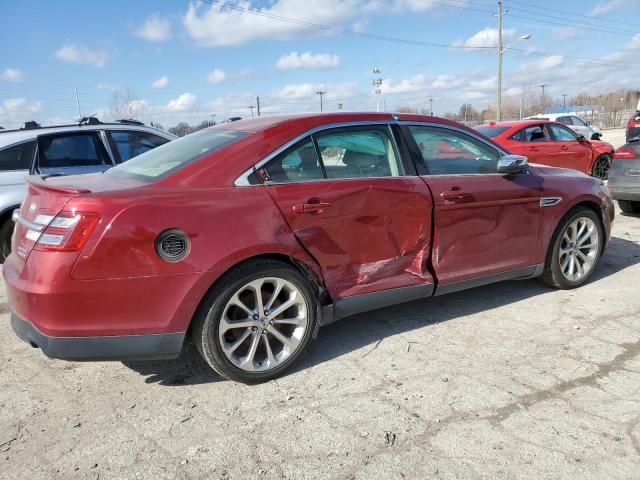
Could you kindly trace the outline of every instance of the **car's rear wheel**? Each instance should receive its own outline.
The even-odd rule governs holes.
[[[11,252],[11,239],[14,228],[14,223],[12,219],[8,219],[0,228],[0,263],[4,263],[7,258]]]
[[[593,133],[591,136],[591,140],[599,141],[601,139],[602,135],[598,133]]]
[[[626,213],[636,214],[640,214],[640,201],[639,201],[618,200],[618,203],[621,210]]]
[[[586,207],[578,207],[567,214],[554,233],[547,255],[544,272],[541,279],[544,283],[557,288],[568,289],[579,287],[587,281],[594,271],[600,258],[604,236],[604,231],[601,220],[594,211]]]
[[[227,274],[215,288],[208,294],[196,315],[193,333],[196,346],[207,363],[217,372],[226,378],[246,383],[257,383],[270,380],[280,375],[296,361],[308,346],[317,323],[317,301],[307,279],[296,269],[280,261],[266,259],[247,263]]]
[[[607,154],[601,154],[596,160],[592,169],[592,176],[599,179],[603,180],[607,180],[608,178],[611,167],[611,157]]]

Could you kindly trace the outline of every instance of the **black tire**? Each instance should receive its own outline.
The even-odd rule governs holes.
[[[9,219],[0,227],[0,264],[3,264],[11,252],[11,239],[13,232],[14,228],[14,224],[13,220]]]
[[[618,204],[621,210],[626,213],[633,214],[640,214],[640,201],[618,200]]]
[[[201,355],[211,368],[225,378],[248,384],[266,382],[279,376],[300,358],[307,348],[311,340],[317,324],[317,297],[314,293],[309,281],[295,268],[285,262],[269,259],[261,259],[245,263],[225,274],[204,299],[194,317],[193,330],[193,341]],[[265,277],[276,277],[292,283],[303,296],[306,303],[308,323],[302,338],[294,351],[280,364],[270,370],[250,372],[236,365],[229,360],[223,351],[219,341],[220,325],[221,318],[228,303],[237,292],[250,282]]]
[[[611,156],[607,154],[601,154],[595,161],[592,170],[591,176],[598,178],[602,180],[607,180],[610,172],[611,166]]]
[[[552,287],[560,289],[571,289],[576,288],[586,283],[597,267],[602,251],[603,244],[605,240],[604,235],[604,228],[601,219],[594,211],[587,207],[579,206],[567,213],[558,226],[552,237],[546,257],[544,271],[540,279],[544,283]],[[563,241],[563,237],[568,226],[578,219],[584,217],[589,218],[596,226],[598,235],[599,243],[592,269],[583,277],[576,281],[566,278],[561,269],[560,256],[560,251]]]
[[[601,139],[602,135],[597,133],[593,133],[591,136],[591,140],[598,141]]]

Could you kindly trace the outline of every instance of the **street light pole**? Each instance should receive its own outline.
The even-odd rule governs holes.
[[[528,40],[531,38],[531,34],[524,35],[512,42],[505,47],[503,45],[502,26],[503,22],[502,22],[504,13],[503,10],[502,0],[498,0],[498,10],[497,14],[498,24],[498,39],[497,52],[498,56],[497,67],[497,80],[496,103],[496,120],[501,122],[501,117],[502,101],[501,97],[502,87],[502,65],[503,55],[510,47],[514,42],[521,40]]]
[[[430,108],[430,116],[433,116],[433,98],[429,98]]]
[[[498,54],[497,77],[497,87],[496,110],[496,119],[498,122],[501,121],[501,113],[502,103],[501,99],[502,81],[502,58],[503,54],[502,31],[502,19],[503,15],[502,6],[502,0],[498,0],[498,11],[497,15],[498,21]]]
[[[327,91],[320,89],[315,93],[320,96],[320,112],[323,112],[323,95],[327,93],[325,92]]]
[[[540,113],[544,114],[545,112],[546,105],[545,90],[546,87],[551,86],[548,84],[542,84],[538,86],[542,91],[542,95],[541,99],[542,103],[542,112]]]
[[[566,100],[567,94],[562,94],[563,100],[563,109],[566,113]]]
[[[256,108],[252,105],[249,105],[248,108],[249,108],[251,112],[251,116],[252,118],[254,117],[254,113],[253,109]]]

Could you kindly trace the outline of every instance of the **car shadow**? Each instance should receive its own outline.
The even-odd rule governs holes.
[[[535,280],[502,282],[438,297],[432,297],[353,316],[322,328],[307,355],[285,375],[297,372],[333,359],[368,345],[373,345],[387,337],[499,307],[551,292],[554,290]],[[194,385],[225,380],[210,369],[189,340],[178,360],[123,362],[125,366],[146,377],[145,382],[168,386]],[[604,256],[590,282],[594,282],[640,263],[640,244],[618,237],[612,237]]]

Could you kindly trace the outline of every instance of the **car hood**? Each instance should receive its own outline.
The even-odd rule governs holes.
[[[567,168],[555,167],[540,164],[532,163],[529,166],[535,169],[536,173],[540,173],[546,175],[551,175],[555,177],[561,176],[566,177],[570,177],[583,179],[588,178],[593,178],[579,171],[572,169]]]

